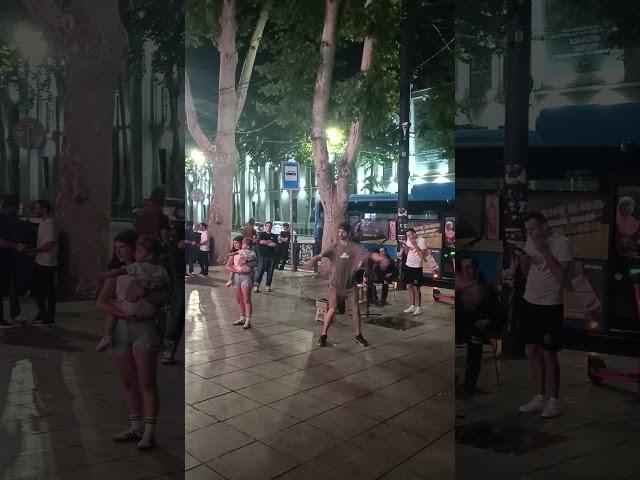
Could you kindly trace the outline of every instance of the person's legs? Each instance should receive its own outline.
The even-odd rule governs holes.
[[[129,428],[117,434],[112,438],[116,441],[140,440],[144,429],[143,418],[143,403],[139,391],[137,371],[134,359],[131,352],[114,354],[114,364],[122,383],[125,393],[125,401],[131,424]]]
[[[241,324],[242,323],[244,323],[244,317],[246,317],[246,314],[244,300],[242,292],[240,287],[235,287],[234,290],[234,295],[239,315],[242,320]]]
[[[143,408],[145,420],[145,429],[141,440],[138,445],[138,449],[146,449],[155,447],[155,432],[159,408],[159,396],[157,382],[157,362],[158,352],[151,349],[141,348],[134,348],[133,355],[139,381],[139,387],[143,402]]]
[[[419,284],[413,286],[414,294],[414,302],[413,304],[418,308],[422,307],[421,306],[421,288]]]
[[[38,310],[38,314],[34,320],[45,320],[48,318],[47,309],[45,302],[45,297],[46,281],[44,277],[44,267],[43,267],[35,263],[34,269],[33,288],[33,292]]]
[[[473,393],[475,390],[478,378],[480,373],[483,350],[482,340],[477,337],[472,337],[467,344],[467,351],[464,386],[468,393]]]
[[[389,283],[385,280],[382,284],[382,288],[381,299],[380,298],[381,304],[385,304],[388,296],[389,287]]]
[[[545,383],[546,391],[550,398],[559,399],[559,391],[560,369],[557,351],[544,350],[543,352]]]
[[[18,273],[15,269],[18,267],[14,263],[10,272],[9,297],[10,318],[15,319],[21,314],[21,309],[19,300],[18,281]]]
[[[267,270],[267,274],[266,285],[269,290],[270,288],[272,283],[273,275],[276,263],[277,258],[274,256],[266,259],[268,268]]]
[[[358,295],[356,290],[352,290],[346,295],[346,300],[351,307],[351,312],[352,320],[356,337],[362,337],[361,332],[361,319],[358,299]]]
[[[532,373],[533,379],[537,394],[544,396],[546,396],[545,369],[542,346],[535,344],[528,344],[526,347],[528,353],[530,369]]]
[[[45,296],[47,304],[47,315],[46,320],[51,323],[55,322],[56,308],[56,267],[45,267],[45,276],[46,280],[45,285]]]
[[[252,285],[249,283],[243,283],[240,288],[244,306],[244,308],[246,315],[246,319],[243,325],[244,329],[250,328],[251,324],[252,309],[251,296],[251,291]]]
[[[267,258],[260,256],[258,260],[257,276],[255,280],[255,290],[258,291],[264,274],[267,270],[268,265],[266,264]]]
[[[338,298],[337,293],[335,289],[329,286],[327,293],[327,300],[328,306],[327,310],[324,315],[323,320],[323,324],[321,336],[318,342],[318,346],[325,346],[329,328],[332,322],[336,312],[338,302]]]

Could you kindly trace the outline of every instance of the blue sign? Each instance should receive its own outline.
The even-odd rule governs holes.
[[[286,163],[286,162],[282,164],[282,173],[283,177],[282,182],[282,189],[299,189],[299,167],[297,163]]]

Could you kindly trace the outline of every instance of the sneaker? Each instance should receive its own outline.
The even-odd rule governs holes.
[[[418,307],[412,312],[414,316],[415,314],[416,316],[421,314],[422,312],[421,308],[419,307]]]
[[[135,430],[131,427],[117,434],[112,437],[113,441],[119,442],[132,441],[139,441],[142,439],[143,433]]]
[[[321,347],[325,347],[327,343],[327,335],[321,335],[317,343],[318,346]]]
[[[361,335],[363,334],[360,334],[355,337],[356,342],[362,346],[364,346],[365,347],[369,345],[368,341]]]
[[[156,447],[156,443],[155,436],[151,434],[143,434],[142,437],[137,445],[137,449],[143,451],[152,449]]]
[[[267,286],[266,288],[266,292],[269,293],[272,291],[270,286]]]
[[[544,409],[540,415],[544,418],[552,418],[557,416],[562,413],[561,405],[559,400],[554,398],[550,398],[546,405]]]
[[[15,326],[15,325],[2,318],[0,318],[0,328],[14,328]]]
[[[246,319],[246,317],[240,317],[239,319],[232,323],[232,325],[237,325],[235,326],[243,325],[245,323]]]
[[[412,305],[411,306],[404,310],[403,312],[406,313],[413,313],[415,311],[416,307],[417,306]]]
[[[259,287],[255,287],[253,291],[255,292],[253,293],[258,293],[260,292]]]
[[[231,281],[227,281],[225,285],[225,287],[229,287],[233,284],[232,283]]]
[[[544,411],[547,404],[547,400],[545,396],[538,394],[528,403],[519,407],[519,412],[524,413],[540,413]]]
[[[96,350],[100,352],[103,352],[107,350],[112,344],[112,340],[110,336],[103,336],[97,344],[96,346]]]
[[[251,328],[251,323],[249,319],[247,319],[242,326],[243,329],[247,329]]]

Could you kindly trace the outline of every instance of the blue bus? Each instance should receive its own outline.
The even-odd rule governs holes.
[[[409,195],[408,214],[408,226],[415,228],[418,235],[426,239],[428,247],[428,253],[424,265],[425,284],[444,286],[452,286],[454,281],[453,254],[453,246],[450,235],[446,236],[447,223],[451,222],[451,230],[455,231],[455,183],[436,183],[414,185]],[[397,194],[384,193],[380,194],[351,194],[345,217],[352,225],[354,239],[370,250],[375,250],[381,246],[385,247],[390,257],[395,258],[397,245],[396,236]],[[321,202],[317,202],[315,214],[314,238],[317,249],[321,248],[324,214]]]

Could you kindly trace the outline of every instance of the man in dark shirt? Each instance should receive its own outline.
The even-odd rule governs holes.
[[[151,193],[148,204],[138,212],[134,221],[134,225],[137,232],[141,235],[145,234],[155,236],[160,238],[166,250],[170,242],[170,223],[168,218],[163,209],[165,202],[165,192],[160,188],[156,188]]]
[[[372,285],[371,293],[373,294],[373,299],[369,299],[370,303],[375,302],[378,306],[383,306],[387,304],[386,300],[388,296],[389,286],[392,282],[395,274],[395,266],[393,262],[389,261],[389,264],[384,268],[380,263],[376,263],[373,268],[373,273],[374,285]],[[390,260],[385,247],[379,247],[378,252],[381,256]],[[380,301],[378,301],[377,288],[375,284],[382,284],[382,289]]]
[[[280,263],[278,269],[283,270],[286,263],[289,257],[289,249],[291,234],[289,230],[289,223],[284,223],[281,231],[278,237],[278,255]]]
[[[258,233],[258,258],[259,256],[258,270],[254,292],[258,293],[262,278],[265,272],[267,274],[266,283],[266,292],[271,292],[271,287],[273,275],[277,259],[276,255],[276,251],[278,239],[277,235],[271,233],[272,226],[272,222],[269,221],[264,224],[264,231]]]
[[[10,305],[10,316],[15,319],[20,313],[20,308],[17,288],[17,255],[25,251],[28,246],[19,240],[18,216],[19,198],[15,195],[5,195],[2,199],[0,206],[0,328],[10,328],[15,326],[4,318],[3,303],[5,295],[9,295]]]
[[[187,229],[184,223],[184,204],[180,204],[176,209],[175,234],[172,239],[172,254],[174,261],[174,269],[172,283],[173,288],[171,302],[169,321],[166,329],[164,341],[167,348],[162,359],[162,364],[174,364],[177,348],[184,331],[185,319],[185,275],[186,271],[185,260],[185,252],[187,251],[186,238]]]
[[[328,309],[324,316],[322,332],[317,344],[321,347],[326,346],[328,330],[335,314],[340,300],[345,300],[351,305],[352,315],[356,336],[355,341],[363,346],[368,346],[368,341],[362,336],[358,297],[354,283],[354,273],[359,268],[370,258],[375,262],[380,262],[385,269],[389,263],[389,259],[381,256],[377,252],[370,253],[360,246],[349,239],[351,228],[349,222],[342,222],[339,227],[338,232],[339,240],[311,259],[309,264],[316,264],[322,257],[331,260],[332,268],[327,295]]]

